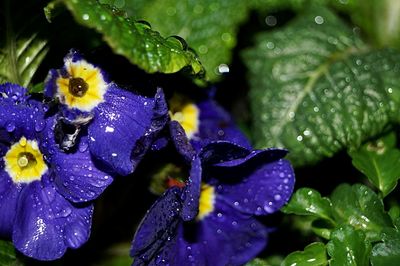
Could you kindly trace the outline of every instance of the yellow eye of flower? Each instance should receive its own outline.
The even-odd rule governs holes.
[[[199,122],[199,110],[193,102],[191,102],[186,98],[180,95],[174,95],[170,101],[170,115],[171,119],[179,122],[182,126],[188,138],[191,139],[194,135],[194,134],[198,132]]]
[[[207,184],[202,184],[200,197],[199,202],[199,212],[196,218],[197,220],[201,220],[209,214],[214,210],[215,196],[215,191],[214,187]]]
[[[37,142],[34,140],[27,140],[24,136],[18,142],[12,145],[4,157],[5,167],[6,172],[9,174],[14,183],[29,183],[36,180],[40,180],[43,175],[48,169],[43,159],[43,156],[39,149]]]
[[[57,88],[57,93],[62,103],[66,104],[70,108],[76,108],[82,111],[90,111],[99,104],[104,101],[104,95],[107,89],[107,85],[99,68],[95,67],[84,60],[81,60],[74,62],[70,60],[66,62],[66,68],[69,75],[68,77],[60,77],[56,80]]]

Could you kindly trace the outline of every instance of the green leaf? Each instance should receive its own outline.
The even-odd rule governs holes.
[[[291,213],[299,215],[311,215],[320,218],[332,221],[332,209],[330,200],[328,198],[322,197],[318,191],[308,188],[300,188],[293,194],[288,204],[281,209],[285,213],[289,214]]]
[[[138,66],[149,73],[159,72],[166,73],[174,73],[186,67],[191,69],[191,73],[200,74],[203,70],[202,66],[193,52],[188,49],[184,41],[175,37],[163,38],[159,33],[155,31],[146,23],[133,21],[123,16],[120,11],[107,5],[103,5],[94,0],[76,0],[72,1],[64,0],[62,2],[70,11],[78,23],[89,28],[91,28],[102,34],[104,39],[117,55],[119,54],[127,58],[132,63]]]
[[[371,243],[367,239],[364,233],[360,230],[356,230],[350,226],[342,226],[333,232],[332,235],[331,241],[328,242],[327,247],[328,253],[331,257],[330,264],[332,266],[365,266],[369,265],[369,258],[371,250]]]
[[[374,266],[379,266],[398,265],[400,258],[400,232],[392,228],[386,228],[382,234],[382,243],[378,243],[374,246],[372,250],[371,263]]]
[[[17,265],[16,264],[16,253],[14,248],[11,242],[0,240],[0,265],[5,266]]]
[[[283,29],[259,34],[255,40],[256,46],[245,51],[243,57],[249,71],[249,81],[251,86],[250,97],[253,114],[254,139],[257,147],[286,147],[290,152],[289,157],[296,166],[314,163],[325,157],[329,157],[345,147],[358,147],[366,140],[384,131],[390,122],[399,120],[398,103],[393,100],[391,96],[398,95],[400,71],[400,54],[392,50],[373,51],[358,38],[349,28],[326,8],[313,8]]]
[[[352,158],[353,165],[364,174],[366,175],[370,182],[380,190],[385,197],[387,195],[396,187],[398,179],[400,179],[400,168],[395,166],[400,165],[400,150],[396,148],[396,137],[394,133],[387,136],[376,141],[367,143],[357,150],[350,151],[349,153]]]
[[[14,1],[7,0],[2,2],[0,6],[3,15],[0,26],[0,83],[7,82],[16,83],[24,87],[28,87],[34,75],[47,53],[49,49],[47,44],[48,40],[40,34],[47,31],[47,24],[41,9],[41,4],[30,1],[24,2],[24,8],[22,8]]]
[[[217,1],[211,0],[189,1],[163,0],[157,0],[145,4],[141,16],[147,20],[164,35],[177,35],[185,39],[188,43],[197,53],[206,70],[207,79],[214,82],[219,80],[224,72],[229,70],[229,65],[232,58],[232,51],[237,42],[237,34],[239,25],[247,19],[250,9],[250,2],[239,0],[223,0]]]
[[[300,266],[317,266],[328,265],[328,262],[326,254],[325,245],[319,242],[315,242],[305,247],[304,251],[297,251],[290,254],[285,258],[281,265],[284,266],[289,266],[293,265]]]
[[[395,46],[400,47],[400,2],[396,0],[371,0],[367,1],[359,0],[350,0],[344,1],[336,0],[333,1],[336,6],[350,15],[354,23],[358,25],[366,34],[371,42],[378,46]]]
[[[247,266],[269,266],[269,264],[264,260],[257,258],[251,261],[244,265]]]
[[[357,229],[365,231],[369,239],[376,239],[383,228],[392,226],[391,220],[388,214],[384,210],[384,206],[382,200],[369,188],[360,184],[356,184],[352,186],[346,184],[342,184],[335,189],[331,196],[331,203],[332,201],[334,219],[339,223],[347,224],[352,226]]]

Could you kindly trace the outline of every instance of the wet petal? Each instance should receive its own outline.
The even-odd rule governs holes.
[[[186,136],[185,132],[181,125],[176,121],[171,121],[169,125],[171,137],[175,147],[176,147],[177,151],[181,154],[186,161],[186,162],[190,163],[195,155],[196,153]]]
[[[154,257],[170,238],[175,234],[176,226],[180,220],[179,215],[181,208],[181,204],[180,197],[181,191],[178,187],[173,187],[166,191],[152,206],[148,211],[137,230],[133,239],[130,254],[135,260],[146,262],[154,259]]]
[[[199,130],[197,134],[191,139],[193,146],[198,150],[206,145],[211,142],[216,141],[228,141],[239,145],[246,148],[250,149],[252,148],[250,142],[235,124],[232,118],[228,112],[227,112],[213,100],[207,100],[196,104],[200,111],[199,122]]]
[[[2,101],[9,101],[16,104],[19,103],[26,103],[26,102],[29,97],[27,89],[19,85],[7,82],[8,83],[0,84],[0,97]]]
[[[225,141],[219,141],[217,142],[213,142],[203,147],[199,153],[201,160],[204,165],[209,165],[216,164],[242,158],[248,156],[251,152],[250,150],[241,146]]]
[[[53,260],[61,257],[65,252],[68,247],[77,248],[87,241],[90,231],[93,208],[92,206],[78,208],[74,206],[60,195],[52,186],[45,186],[38,182],[33,182],[26,187],[22,192],[18,206],[17,214],[12,238],[15,246],[22,253],[30,257],[41,260]]]
[[[218,181],[212,180],[211,183],[218,184],[216,193],[220,198],[235,208],[245,213],[260,215],[272,213],[280,209],[289,199],[293,191],[294,185],[294,172],[289,162],[283,159],[280,159],[276,161],[254,164],[241,168],[234,168],[234,171],[225,171],[226,177],[218,177]]]
[[[202,168],[200,159],[197,156],[192,162],[191,166],[190,175],[182,194],[183,203],[181,216],[184,221],[189,221],[194,219],[197,215],[199,211],[199,202],[201,187]]]
[[[16,214],[17,204],[20,192],[23,186],[16,186],[6,172],[2,168],[0,171],[0,236],[7,237],[11,237],[14,220]]]
[[[136,95],[127,91],[120,89],[114,84],[111,84],[105,96],[105,102],[101,103],[95,110],[95,117],[93,121],[89,126],[89,144],[92,154],[97,158],[106,164],[119,174],[126,175],[133,171],[138,161],[132,160],[132,153],[135,153],[135,158],[140,159],[142,154],[148,149],[151,143],[148,139],[144,138],[145,134],[150,134],[153,126],[151,121],[154,117],[154,109],[156,102],[152,99]],[[159,130],[159,128],[154,129]]]

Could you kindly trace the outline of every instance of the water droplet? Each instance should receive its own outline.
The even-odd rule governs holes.
[[[36,121],[35,126],[35,131],[38,132],[42,131],[43,130],[45,126],[45,122],[42,120],[38,120],[40,121]]]
[[[267,42],[266,46],[267,46],[268,49],[272,49],[275,48],[275,44],[272,42]]]
[[[11,122],[7,124],[6,127],[7,132],[11,132],[15,130],[15,124],[12,122]]]
[[[230,70],[228,65],[224,64],[220,64],[218,67],[218,72],[221,74],[229,73]]]
[[[267,16],[265,19],[265,23],[269,26],[272,27],[276,25],[277,23],[277,18],[275,16],[269,15],[271,16]]]
[[[277,201],[281,200],[281,195],[280,194],[276,194],[275,196],[274,194],[274,199]]]
[[[298,135],[296,139],[297,139],[297,141],[301,142],[303,140],[303,136],[299,135]]]
[[[320,25],[324,23],[324,18],[321,16],[316,16],[314,19],[315,23]]]
[[[89,15],[88,14],[84,14],[82,17],[83,20],[89,20]]]

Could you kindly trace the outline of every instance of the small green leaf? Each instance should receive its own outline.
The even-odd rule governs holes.
[[[388,214],[384,210],[384,206],[382,200],[369,188],[360,184],[356,184],[352,186],[346,184],[342,184],[337,187],[332,194],[331,199],[333,210],[334,219],[339,223],[347,224],[352,226],[357,229],[365,231],[369,239],[376,239],[383,228],[392,226],[391,220]]]
[[[284,266],[289,266],[293,265],[300,266],[319,266],[328,265],[328,261],[327,259],[325,245],[319,242],[315,242],[305,247],[304,251],[297,251],[290,254],[285,258],[281,265]]]
[[[72,1],[64,0],[63,2],[70,11],[78,23],[89,28],[91,28],[102,34],[104,39],[113,50],[114,52],[127,58],[132,63],[138,66],[149,73],[159,72],[166,73],[174,73],[185,67],[190,67],[193,74],[200,74],[203,70],[202,66],[193,52],[188,49],[184,41],[175,37],[163,38],[146,23],[138,22],[133,21],[123,16],[118,10],[107,5],[101,4],[94,0],[87,0],[83,1],[79,0]]]
[[[375,245],[372,250],[371,263],[374,266],[379,266],[398,265],[400,261],[400,233],[398,230],[391,228],[387,228],[383,230],[382,237],[382,242]]]
[[[329,199],[321,196],[319,192],[315,190],[308,188],[300,188],[293,194],[288,204],[281,209],[283,212],[288,214],[291,213],[299,215],[311,215],[320,218],[332,221],[332,212],[331,203]]]
[[[315,163],[325,157],[330,157],[344,148],[358,147],[366,140],[383,132],[391,123],[399,120],[399,104],[394,97],[400,90],[400,54],[393,50],[373,50],[361,41],[359,37],[330,11],[322,7],[314,8],[309,7],[309,11],[282,29],[258,34],[255,47],[246,50],[243,57],[249,71],[249,81],[251,86],[250,97],[253,114],[253,136],[256,147],[284,147],[290,150],[289,158],[296,166]]]
[[[10,266],[15,265],[17,259],[16,258],[16,253],[14,248],[11,242],[0,240],[0,265],[5,266]]]
[[[16,83],[27,88],[49,49],[47,45],[48,39],[39,34],[47,31],[47,24],[41,11],[41,5],[31,1],[24,2],[24,8],[22,8],[13,1],[8,0],[1,2],[0,7],[3,14],[0,26],[0,83],[7,82]]]
[[[269,266],[269,264],[264,260],[257,258],[247,263],[245,266]]]
[[[371,249],[371,243],[368,241],[363,231],[357,230],[350,226],[344,226],[340,227],[332,233],[331,241],[328,242],[327,247],[328,253],[331,257],[330,264],[332,266],[365,266],[369,265],[369,260]]]
[[[350,151],[349,153],[352,158],[353,165],[364,174],[366,175],[370,182],[380,190],[384,197],[387,195],[396,187],[398,179],[400,179],[400,168],[395,166],[400,165],[400,150],[396,148],[396,137],[394,133],[387,136],[376,141],[367,143],[357,150]]]

